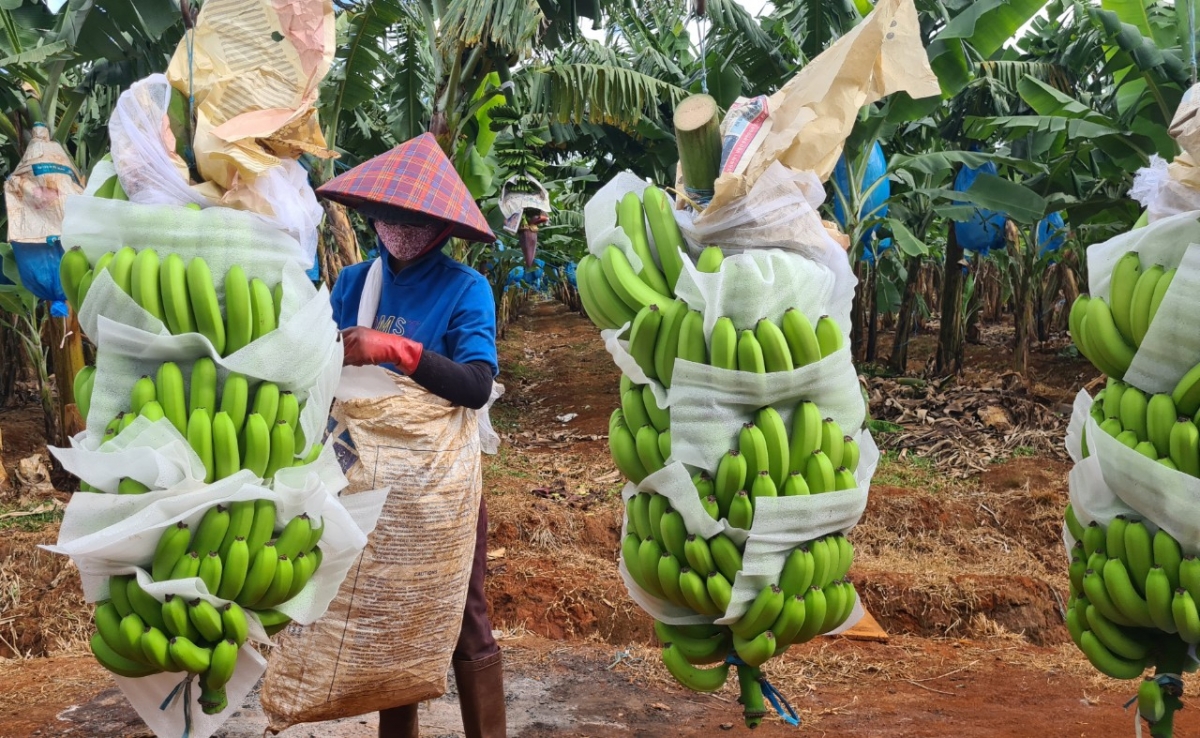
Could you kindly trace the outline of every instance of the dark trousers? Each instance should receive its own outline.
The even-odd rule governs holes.
[[[485,589],[485,578],[487,567],[487,513],[486,500],[481,496],[477,528],[475,549],[460,635],[453,656],[456,661],[477,661],[499,653],[499,648],[492,634],[492,627],[488,616]]]

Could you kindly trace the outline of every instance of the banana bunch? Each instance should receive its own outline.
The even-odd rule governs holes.
[[[165,324],[173,335],[200,333],[210,341],[219,355],[227,356],[277,328],[282,300],[282,283],[272,290],[261,278],[248,279],[242,267],[235,265],[229,269],[224,282],[225,299],[224,312],[217,295],[209,266],[203,258],[195,257],[187,262],[177,253],[167,254],[164,260],[153,248],[136,249],[126,246],[117,251],[106,253],[91,265],[83,251],[77,248],[66,251],[60,263],[60,276],[64,291],[72,308],[78,313],[97,274],[107,269],[115,283],[141,307]]]
[[[311,463],[321,451],[320,445],[315,445],[303,459],[295,459],[307,446],[299,420],[303,407],[293,392],[282,390],[274,383],[261,382],[252,393],[247,378],[235,373],[229,375],[218,390],[217,368],[211,358],[203,357],[193,363],[188,382],[177,363],[167,362],[160,365],[155,376],[142,376],[133,385],[128,410],[120,413],[105,426],[104,437],[106,441],[121,433],[138,417],[145,417],[152,422],[166,418],[188,441],[205,466],[205,482],[210,483],[227,477],[242,469],[252,470],[259,478],[270,479],[280,468]],[[77,401],[82,399],[81,414],[89,410],[94,368],[88,367],[76,377]],[[145,493],[150,488],[127,477],[120,482],[119,493]]]
[[[1196,607],[1200,597],[1200,559],[1182,554],[1179,543],[1162,529],[1152,533],[1144,521],[1118,516],[1106,527],[1095,522],[1083,527],[1068,504],[1065,517],[1068,528],[1076,542],[1071,552],[1070,595],[1065,621],[1073,640],[1098,671],[1116,679],[1136,679],[1152,665],[1178,674],[1192,645],[1200,643],[1200,616]],[[1186,670],[1195,671],[1195,663]]]
[[[782,654],[794,644],[806,642],[843,624],[852,612],[858,595],[846,576],[853,558],[853,547],[844,536],[837,534],[815,539],[791,551],[777,583],[762,588],[743,616],[730,626],[671,626],[656,620],[655,631],[664,648],[661,658],[670,673],[683,685],[700,693],[719,690],[728,677],[728,658],[734,653],[743,665],[738,668],[756,671],[771,658]],[[688,534],[679,515],[662,496],[639,493],[630,503],[632,523],[622,545],[622,557],[631,576],[645,590],[676,605],[716,617],[724,616],[732,594],[732,583],[742,567],[742,549],[723,533],[708,540]],[[756,710],[747,703],[748,715]]]
[[[1174,392],[1149,395],[1136,387],[1111,377],[1092,403],[1090,413],[1100,429],[1128,447],[1168,468],[1200,478],[1200,367],[1196,367],[1182,378]],[[1082,449],[1085,459],[1089,453],[1085,436]]]
[[[1176,269],[1166,269],[1161,265],[1144,265],[1138,253],[1130,251],[1123,256],[1112,269],[1109,302],[1097,296],[1082,295],[1073,303],[1069,316],[1069,328],[1076,347],[1097,368],[1110,377],[1123,378],[1144,338],[1176,273]]]
[[[183,522],[166,529],[158,541],[149,572],[155,582],[199,577],[210,594],[228,601],[220,608],[203,599],[168,595],[162,603],[144,591],[134,575],[109,578],[110,598],[97,603],[94,614],[96,631],[91,640],[92,652],[103,667],[121,676],[139,677],[162,672],[185,672],[199,675],[203,692],[200,700],[205,712],[213,715],[226,709],[224,687],[234,673],[238,652],[248,636],[247,610],[252,610],[270,636],[284,628],[291,620],[275,609],[301,592],[320,566],[322,555],[319,543],[324,526],[314,527],[308,515],[295,516],[279,529],[274,502],[258,499],[211,507],[196,525],[195,535]]]
[[[638,272],[617,246],[608,246],[599,257],[589,254],[578,263],[576,277],[581,300],[590,319],[601,329],[614,329],[630,323],[629,351],[647,376],[670,388],[676,358],[730,370],[763,373],[790,371],[817,361],[843,347],[843,330],[828,316],[819,317],[815,326],[799,309],[789,309],[778,324],[763,318],[754,326],[737,326],[727,317],[718,318],[709,341],[705,339],[702,314],[675,297],[675,288],[685,260],[690,258],[673,215],[671,202],[661,188],[647,187],[641,200],[632,192],[626,194],[618,206],[617,221],[643,264]],[[699,272],[719,273],[725,254],[717,247],[707,247],[694,262]],[[647,236],[647,223],[654,240],[652,245]]]
[[[704,315],[676,296],[676,285],[690,255],[674,218],[672,202],[660,188],[650,187],[640,196],[627,192],[617,206],[617,223],[629,239],[641,265],[637,270],[617,245],[583,258],[577,267],[576,278],[585,313],[601,329],[627,328],[628,352],[651,383],[641,385],[622,375],[619,405],[609,419],[609,445],[614,464],[635,485],[672,462],[671,411],[659,404],[656,383],[669,390],[677,359],[743,373],[772,374],[814,364],[842,349],[845,339],[841,327],[827,315],[813,320],[797,307],[787,310],[778,321],[763,318],[750,325],[737,325],[729,316],[719,316],[706,336]],[[836,534],[801,543],[789,554],[776,581],[760,590],[744,615],[730,625],[673,626],[657,620],[655,626],[666,668],[680,683],[696,691],[715,691],[727,681],[730,663],[736,663],[747,725],[756,726],[764,714],[760,668],[772,657],[845,623],[858,598],[847,576],[854,550],[844,535]],[[776,407],[759,407],[730,441],[728,453],[691,479],[701,506],[712,519],[746,531],[751,529],[760,498],[811,495],[857,488],[858,443],[833,420],[822,414],[816,401],[799,401],[789,425]],[[731,604],[734,583],[743,566],[744,545],[724,533],[706,538],[688,530],[681,514],[664,495],[640,490],[627,501],[625,533],[620,554],[631,579],[643,590],[664,601],[714,619],[723,618]],[[693,261],[700,273],[720,273],[725,259],[722,249],[708,246]]]

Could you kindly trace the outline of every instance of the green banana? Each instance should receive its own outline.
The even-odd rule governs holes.
[[[672,300],[668,295],[644,282],[634,271],[626,256],[618,247],[610,245],[603,251],[600,262],[604,276],[619,298],[635,313],[650,304],[664,305]]]
[[[729,667],[727,663],[708,669],[700,669],[690,664],[676,646],[672,644],[662,651],[662,660],[668,671],[680,684],[696,692],[707,693],[719,691],[724,685],[727,679]]]
[[[215,594],[219,588],[222,577],[223,569],[223,561],[217,551],[211,551],[207,556],[202,557],[198,571],[198,576],[204,583],[209,593]]]
[[[79,286],[85,274],[91,269],[87,257],[78,246],[65,251],[60,261],[59,270],[60,281],[63,291],[72,310],[77,313],[81,303],[79,299]]]
[[[644,385],[641,390],[642,394],[644,408],[651,425],[659,432],[662,433],[669,431],[670,421],[670,417],[669,410],[661,408],[658,404],[653,392],[651,385]]]
[[[127,584],[126,592],[132,611],[138,615],[146,625],[161,629],[165,627],[161,610],[161,602],[143,590],[136,578],[131,578]]]
[[[631,321],[633,314],[611,290],[602,273],[596,274],[601,269],[598,258],[588,253],[577,263],[576,274],[577,288],[586,313],[593,323],[602,330],[615,329]],[[606,309],[601,303],[607,297],[610,301]],[[279,312],[279,299],[276,303],[277,317]],[[627,313],[629,319],[622,319]]]
[[[731,319],[725,316],[718,318],[713,328],[710,338],[710,359],[711,365],[717,368],[728,370],[738,370],[737,354],[738,342],[738,333]]]
[[[790,349],[787,343],[785,336],[780,327],[766,318],[759,320],[753,332],[762,353],[766,372],[771,373],[792,371],[795,367]]]
[[[712,600],[717,608],[722,612],[727,611],[732,597],[732,585],[726,577],[718,571],[714,571],[709,573],[706,579],[706,588]]]
[[[217,354],[224,355],[226,346],[226,330],[210,270],[206,262],[200,257],[193,257],[187,266],[186,271],[188,294],[197,330],[209,340]]]
[[[818,494],[835,490],[835,469],[827,456],[819,449],[809,457],[806,468],[805,477],[811,494]]]
[[[799,403],[793,416],[790,440],[790,455],[789,468],[794,471],[806,472],[808,461],[813,452],[821,448],[823,421],[820,411],[816,403],[807,400]]]
[[[764,471],[770,472],[770,454],[765,436],[760,428],[753,422],[744,424],[739,434],[739,451],[746,462],[746,479],[743,484],[746,485],[751,484],[758,474]]]
[[[1130,333],[1135,347],[1140,347],[1149,327],[1151,318],[1150,310],[1155,288],[1165,272],[1164,268],[1160,265],[1154,265],[1148,269],[1142,271],[1137,281],[1132,294],[1129,317]]]
[[[709,246],[704,248],[696,261],[696,266],[698,272],[705,273],[719,273],[724,259],[724,253],[719,247],[713,246]]]
[[[751,500],[755,505],[762,498],[778,497],[778,491],[768,471],[759,472],[758,478],[754,479],[749,491]]]
[[[803,312],[795,308],[789,308],[784,314],[781,325],[795,367],[801,367],[819,361],[822,357],[822,351],[813,326]]]
[[[124,246],[115,253],[113,258],[107,267],[110,275],[118,287],[127,294],[132,294],[132,269],[137,253],[131,246]]]
[[[1141,627],[1154,627],[1147,603],[1135,589],[1128,570],[1120,559],[1110,558],[1104,567],[1103,576],[1106,590],[1112,603],[1126,619]]]
[[[159,268],[160,291],[165,319],[170,332],[175,335],[196,332],[196,324],[192,309],[188,292],[186,266],[181,256],[176,253],[169,253],[163,260]]]
[[[285,525],[282,531],[275,539],[275,546],[277,555],[291,559],[295,558],[306,546],[312,531],[311,519],[307,514],[303,513],[289,520]]]
[[[1167,577],[1170,584],[1170,590],[1174,591],[1180,584],[1180,569],[1183,558],[1180,544],[1169,534],[1160,528],[1153,536],[1152,547],[1154,565],[1162,568]]]
[[[643,206],[637,193],[630,191],[624,195],[617,208],[617,224],[631,241],[633,250],[644,264],[639,276],[646,285],[662,294],[671,294],[672,290],[662,272],[657,265],[651,251],[647,236]]]
[[[1181,588],[1176,590],[1172,602],[1172,612],[1179,637],[1188,644],[1195,644],[1200,643],[1200,618],[1195,601],[1192,596],[1187,590]]]
[[[1185,416],[1189,418],[1195,416],[1200,409],[1200,363],[1190,370],[1180,379],[1171,395],[1177,410],[1181,417]]]
[[[131,295],[135,302],[158,320],[165,322],[165,316],[160,285],[160,259],[156,251],[150,248],[145,248],[137,254],[132,264],[130,277]]]
[[[648,506],[648,513],[650,520],[651,537],[665,549],[664,537],[661,531],[661,522],[667,513],[672,510],[668,498],[655,492],[651,497]]]
[[[191,538],[190,530],[186,524],[181,521],[166,529],[161,535],[152,560],[151,575],[155,581],[165,581],[179,559],[187,553]]]
[[[1101,643],[1094,633],[1086,630],[1081,633],[1080,648],[1097,669],[1108,676],[1119,679],[1134,679],[1140,676],[1145,668],[1145,662],[1125,659],[1115,655]]]
[[[1155,627],[1167,633],[1174,633],[1177,629],[1175,625],[1171,606],[1174,592],[1176,588],[1172,586],[1171,581],[1162,567],[1154,566],[1148,575],[1146,581],[1146,599],[1151,618]],[[1139,656],[1121,653],[1128,658],[1136,658]],[[1102,638],[1111,649],[1114,645]]]
[[[249,533],[246,537],[247,545],[252,557],[256,556],[260,548],[266,544],[273,536],[276,520],[276,510],[274,502],[270,500],[260,499],[255,501],[255,508],[254,519]]]
[[[704,577],[716,571],[716,564],[706,540],[696,535],[689,535],[685,542],[685,557],[691,569]]]
[[[209,668],[211,661],[211,650],[200,646],[186,637],[176,636],[169,641],[169,651],[172,661],[184,671],[194,674],[202,674]]]
[[[140,639],[139,644],[147,662],[164,672],[171,672],[179,670],[171,657],[169,647],[169,639],[161,628],[147,625]]]
[[[242,607],[235,602],[228,602],[221,609],[222,630],[224,635],[240,646],[248,639],[248,622],[246,614]]]
[[[635,447],[638,457],[648,474],[653,474],[664,467],[665,463],[659,443],[659,433],[650,425],[644,425],[635,433]]]
[[[782,496],[796,496],[809,495],[810,491],[802,471],[792,471],[785,480],[783,488],[780,491]]]
[[[688,607],[687,602],[683,596],[679,581],[681,570],[680,561],[668,551],[664,551],[656,568],[656,580],[663,592],[665,599],[674,604],[681,607]]]
[[[182,579],[189,579],[198,576],[200,561],[200,556],[193,551],[189,551],[188,553],[181,557],[171,571],[168,577],[169,580]]]
[[[279,469],[292,466],[295,458],[294,448],[295,438],[293,431],[287,423],[282,421],[276,423],[272,429],[270,443],[270,452],[264,478],[272,478]]]
[[[1148,399],[1145,393],[1133,386],[1129,386],[1121,396],[1120,417],[1123,429],[1135,433],[1139,442],[1148,440]]]
[[[654,353],[659,330],[662,324],[662,312],[657,304],[651,304],[639,311],[634,319],[630,333],[629,352],[643,372],[651,379],[658,379],[654,361]]]
[[[762,374],[767,372],[762,346],[752,330],[742,330],[739,334],[737,345],[738,371]]]
[[[695,571],[686,567],[681,571],[679,583],[684,598],[692,609],[703,615],[717,616],[724,614],[717,607],[708,593],[705,578]]]
[[[651,186],[642,193],[642,202],[646,217],[668,288],[673,294],[683,267],[683,261],[686,250],[685,242],[675,219],[673,206],[665,192],[657,187]]]
[[[229,269],[224,283],[226,322],[224,354],[232,354],[249,344],[252,339],[254,330],[249,280],[242,267],[235,265]]]
[[[688,361],[699,364],[708,364],[708,354],[703,331],[703,316],[699,311],[689,310],[683,317],[679,330],[677,357],[678,360]]]
[[[719,503],[722,514],[728,517],[731,504],[738,491],[746,488],[746,481],[748,474],[746,459],[737,449],[728,452],[724,455],[718,465],[714,486],[714,491]]]
[[[261,279],[255,278],[250,280],[250,296],[252,327],[252,333],[251,340],[256,340],[275,330],[278,324],[278,310],[271,290]],[[277,287],[282,288],[282,283]]]
[[[815,567],[813,557],[809,547],[805,545],[795,549],[790,553],[785,561],[780,577],[779,585],[786,597],[792,597],[796,595],[803,595],[813,583]]]
[[[816,334],[823,358],[829,356],[842,348],[844,341],[842,330],[830,316],[826,315],[819,318],[815,328]]]
[[[799,632],[794,639],[795,644],[807,642],[821,633],[825,620],[827,611],[825,594],[820,587],[813,585],[804,595],[805,621]]]
[[[1146,577],[1154,564],[1153,549],[1153,540],[1143,521],[1135,521],[1128,522],[1125,529],[1125,555],[1128,562],[1128,571],[1132,578],[1137,592],[1144,592],[1143,588]]]
[[[227,639],[219,642],[212,649],[209,668],[205,673],[204,681],[206,689],[220,689],[232,678],[236,665],[240,646],[232,640]]]
[[[1119,259],[1112,272],[1110,286],[1110,301],[1113,319],[1123,338],[1130,343],[1134,343],[1134,335],[1130,324],[1131,308],[1135,289],[1142,272],[1140,257],[1136,252],[1128,252]]]
[[[789,439],[785,422],[778,412],[772,407],[768,406],[757,410],[754,419],[754,424],[759,429],[763,436],[767,452],[767,469],[770,473],[771,478],[777,488],[782,487],[790,470],[790,458]]]
[[[1138,714],[1152,726],[1162,720],[1166,713],[1166,707],[1162,687],[1155,678],[1145,678],[1139,688],[1137,699],[1138,709]]]
[[[752,503],[750,499],[749,494],[746,490],[740,490],[735,495],[731,502],[729,512],[727,516],[729,524],[736,528],[746,530],[750,530],[752,527],[754,512]]]
[[[106,642],[99,632],[92,634],[89,644],[91,650],[98,663],[107,670],[117,675],[132,678],[138,678],[158,673],[161,669],[127,658],[119,653]]]
[[[191,541],[190,550],[202,557],[207,556],[210,552],[219,551],[230,524],[230,517],[229,508],[220,504],[211,507],[205,512],[197,526],[195,535]]]
[[[743,564],[742,552],[730,538],[723,533],[715,536],[707,542],[716,568],[731,582],[735,581],[737,574],[742,570]]]
[[[669,309],[663,307],[664,313],[656,342],[654,356],[655,369],[659,382],[668,389],[671,385],[675,360],[677,356],[683,320],[690,312],[685,303],[679,300],[675,300]]]
[[[183,375],[177,364],[170,362],[165,362],[158,368],[156,383],[156,397],[162,407],[166,417],[181,435],[187,436],[189,417]]]
[[[659,526],[662,538],[662,545],[665,550],[681,561],[686,559],[684,546],[688,535],[681,514],[675,510],[671,510],[661,517]]]
[[[1170,435],[1178,416],[1174,402],[1170,394],[1160,393],[1152,396],[1148,401],[1146,416],[1146,430],[1148,438],[1154,445],[1159,458],[1169,457],[1170,447]]]
[[[294,576],[294,566],[291,560],[284,556],[279,556],[274,576],[263,597],[252,605],[255,609],[264,609],[273,608],[286,601]]]
[[[753,639],[767,629],[777,618],[785,603],[786,598],[782,589],[776,585],[770,585],[762,589],[740,619],[730,626],[735,638]]]
[[[736,632],[733,637],[733,646],[740,659],[749,666],[754,667],[760,666],[768,660],[775,654],[776,646],[775,636],[769,629],[749,639],[738,636]]]
[[[1127,341],[1119,329],[1109,305],[1102,299],[1094,298],[1089,303],[1084,327],[1089,340],[1102,363],[1100,368],[1113,377],[1122,378],[1132,362],[1135,350]]]

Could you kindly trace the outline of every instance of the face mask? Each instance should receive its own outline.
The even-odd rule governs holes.
[[[398,260],[409,261],[426,253],[434,247],[443,229],[443,225],[436,222],[422,225],[396,224],[377,221],[375,227],[381,241],[388,252]]]

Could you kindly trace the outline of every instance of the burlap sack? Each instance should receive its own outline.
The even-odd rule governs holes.
[[[345,376],[330,420],[335,447],[350,484],[343,495],[390,486],[390,493],[374,532],[324,617],[310,626],[289,626],[270,657],[261,697],[272,731],[278,732],[292,725],[358,715],[434,698],[445,692],[450,659],[459,633],[473,556],[482,481],[476,414],[432,395],[404,377],[389,373],[397,391],[393,396],[347,397]]]

